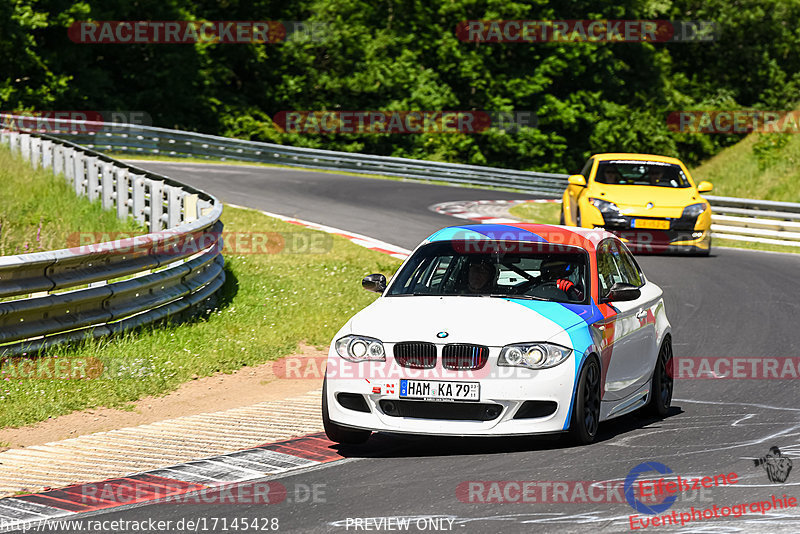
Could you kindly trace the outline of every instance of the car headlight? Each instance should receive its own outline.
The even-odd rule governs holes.
[[[707,204],[703,203],[696,203],[698,204],[692,204],[684,208],[681,218],[696,218],[702,214],[707,209]]]
[[[532,369],[540,369],[553,367],[560,364],[567,359],[573,350],[562,346],[549,343],[521,343],[506,346],[502,348],[497,365],[506,366],[524,367]]]
[[[595,198],[588,198],[589,202],[603,214],[614,215],[619,215],[620,213],[619,209],[617,205],[611,202]]]
[[[363,336],[349,335],[338,339],[335,343],[335,348],[338,355],[344,359],[352,362],[373,361],[385,361],[385,353],[383,345],[381,341],[377,339]]]

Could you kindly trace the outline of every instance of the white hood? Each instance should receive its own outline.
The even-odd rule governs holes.
[[[497,347],[512,343],[548,340],[581,322],[580,318],[557,303],[531,300],[510,301],[505,298],[457,296],[442,297],[414,296],[380,297],[354,317],[349,324],[351,329],[349,333],[373,337],[388,343],[403,341],[427,341],[437,343],[471,343]],[[448,332],[447,338],[437,338],[438,332]]]

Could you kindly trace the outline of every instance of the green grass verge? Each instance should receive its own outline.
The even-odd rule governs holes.
[[[714,238],[712,244],[712,254],[714,247],[723,247],[743,249],[758,251],[780,252],[785,253],[792,253],[796,254],[800,253],[800,247],[785,246],[761,243],[751,243],[719,238]]]
[[[559,224],[561,205],[560,203],[521,203],[510,208],[509,213],[514,216],[528,222],[547,224]]]
[[[99,203],[93,203],[84,197],[77,197],[62,176],[55,177],[50,170],[33,170],[30,164],[17,155],[13,155],[7,147],[1,146],[0,151],[0,238],[0,256],[44,251],[68,247],[68,239],[77,237],[77,233],[119,232],[140,234],[146,232],[145,228],[132,220],[118,220],[115,212],[103,210]]]
[[[800,136],[791,134],[765,134],[755,133],[747,136],[737,144],[727,148],[692,171],[695,181],[708,180],[714,183],[713,195],[795,202],[800,202]]]
[[[350,316],[373,300],[377,295],[362,290],[360,283],[362,276],[375,272],[392,275],[401,262],[386,255],[360,247],[341,237],[324,235],[331,248],[323,253],[307,254],[282,253],[226,255],[226,283],[223,289],[227,304],[188,323],[147,329],[119,338],[88,341],[78,346],[53,348],[43,358],[74,358],[78,362],[102,361],[106,371],[96,378],[66,380],[9,378],[0,381],[0,427],[21,426],[77,410],[103,406],[123,408],[143,396],[167,394],[185,381],[219,372],[229,373],[246,366],[252,366],[290,354],[302,340],[319,347],[327,345],[335,333]],[[323,234],[273,219],[256,211],[225,206],[223,217],[226,232],[287,232],[300,239]]]

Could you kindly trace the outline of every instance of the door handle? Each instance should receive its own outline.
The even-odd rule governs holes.
[[[647,310],[643,309],[636,314],[636,318],[639,319],[643,319],[647,317]]]

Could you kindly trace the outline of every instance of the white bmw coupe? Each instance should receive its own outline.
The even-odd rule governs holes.
[[[669,409],[673,392],[671,331],[660,288],[646,278],[631,253],[616,236],[602,230],[531,224],[480,224],[446,228],[431,235],[416,248],[388,284],[381,274],[364,277],[363,286],[382,295],[347,322],[332,340],[323,389],[322,414],[326,436],[338,443],[362,443],[375,431],[426,435],[487,436],[568,433],[575,443],[590,443],[595,439],[600,422],[643,408],[662,418]]]

